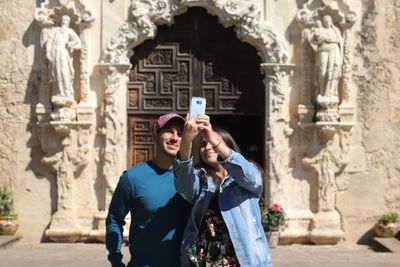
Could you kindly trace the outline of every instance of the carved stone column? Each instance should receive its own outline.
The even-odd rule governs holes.
[[[265,74],[266,94],[266,105],[268,108],[265,117],[266,139],[265,154],[266,164],[265,168],[267,173],[271,176],[270,182],[271,194],[271,201],[284,206],[286,202],[285,198],[286,194],[285,189],[285,178],[289,173],[289,138],[294,130],[289,125],[289,120],[290,116],[288,107],[289,103],[288,97],[289,91],[289,76],[294,67],[294,64],[276,63],[262,63],[261,67]]]
[[[260,65],[266,74],[265,79],[267,93],[266,94],[266,104],[269,109],[266,112],[266,118],[265,122],[266,128],[266,145],[265,149],[266,167],[266,172],[270,178],[269,193],[271,203],[277,203],[285,208],[288,219],[288,227],[281,233],[280,242],[285,243],[296,241],[306,240],[309,234],[307,225],[313,214],[307,209],[293,208],[291,193],[291,183],[293,168],[290,164],[292,149],[289,142],[294,129],[290,126],[291,119],[289,110],[290,104],[289,100],[290,88],[290,78],[295,66],[294,64],[274,63],[265,63]]]
[[[104,186],[104,197],[102,203],[100,203],[100,212],[95,215],[95,225],[94,230],[90,232],[90,237],[103,242],[105,237],[105,221],[109,204],[120,175],[126,167],[127,149],[126,138],[126,101],[120,101],[125,98],[128,75],[131,64],[103,63],[97,65],[104,79],[105,92],[102,115],[104,120],[103,125],[99,129],[99,134],[103,135],[104,145],[100,154],[102,170],[102,183]]]

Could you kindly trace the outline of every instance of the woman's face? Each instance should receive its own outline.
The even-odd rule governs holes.
[[[212,147],[212,145],[201,138],[200,145],[200,156],[201,158],[206,164],[211,165],[217,164],[217,160],[218,154]],[[218,137],[221,141],[222,144],[226,144],[225,143],[222,138],[218,133],[214,132]]]

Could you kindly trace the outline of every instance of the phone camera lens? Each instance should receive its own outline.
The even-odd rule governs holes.
[[[200,104],[203,102],[201,100],[196,100],[198,101],[195,103]]]

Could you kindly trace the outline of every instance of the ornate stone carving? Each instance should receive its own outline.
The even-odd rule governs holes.
[[[268,24],[259,20],[260,10],[255,1],[238,1],[212,0],[208,1],[188,0],[164,0],[160,1],[140,0],[131,0],[131,17],[120,26],[116,35],[110,39],[102,55],[101,64],[115,65],[128,63],[134,47],[146,40],[155,37],[157,25],[173,24],[173,17],[182,13],[189,7],[199,6],[205,8],[209,13],[218,17],[220,23],[226,27],[233,26],[239,39],[252,45],[257,49],[263,62],[278,67],[275,74],[269,66],[261,67],[269,69],[265,72],[267,77],[271,76],[271,83],[266,81],[266,94],[267,104],[270,109],[265,112],[267,132],[271,132],[274,139],[274,146],[269,145],[266,151],[266,159],[270,162],[270,156],[278,152],[278,143],[282,141],[281,157],[287,154],[288,138],[292,132],[288,125],[288,110],[283,107],[287,104],[288,86],[288,75],[280,74],[280,72],[288,72],[294,65],[285,63],[288,59],[286,43],[276,35]],[[216,100],[215,90],[220,90],[238,95],[242,93],[228,84],[219,87],[212,83],[215,79],[212,69],[212,64],[208,64],[203,75],[204,81],[210,82],[204,85],[204,93],[211,110],[218,110],[218,108],[231,109],[235,106],[235,100],[223,99]],[[153,110],[157,107],[161,107],[167,110],[174,108],[170,99],[147,96],[143,99],[143,109]],[[278,180],[284,178],[283,169],[287,170],[288,158],[283,158],[279,160],[285,163],[280,165],[276,164]],[[146,158],[149,151],[138,151],[134,156],[139,160]],[[178,76],[182,79],[190,69],[180,69]],[[185,100],[179,99],[179,107],[187,107]],[[126,88],[121,84],[118,89],[124,96]],[[184,88],[177,91],[186,93],[186,100],[189,96]],[[163,77],[172,82],[177,77]],[[285,94],[278,94],[279,90],[283,90]],[[274,98],[274,111],[272,111],[272,102]],[[283,125],[276,126],[275,121]],[[104,72],[103,76],[112,74]],[[139,89],[139,84],[134,86]],[[267,167],[267,172],[272,168]]]
[[[313,170],[316,174],[318,185],[318,203],[317,212],[311,220],[311,241],[317,244],[335,244],[343,237],[340,214],[336,210],[335,203],[336,193],[338,189],[344,190],[347,184],[346,175],[342,175],[338,182],[337,178],[349,162],[348,156],[349,144],[349,130],[354,123],[354,106],[355,101],[351,88],[351,60],[350,49],[351,45],[350,30],[356,19],[356,13],[350,9],[345,0],[330,1],[326,0],[308,0],[297,13],[297,20],[303,28],[302,34],[304,71],[304,87],[301,98],[302,102],[298,107],[302,139],[301,140],[304,152],[317,148],[312,157],[303,158],[302,163],[304,167]]]
[[[286,44],[278,38],[271,28],[266,23],[259,20],[260,14],[259,6],[253,1],[232,1],[214,0],[210,1],[180,0],[167,1],[133,0],[131,5],[132,9],[131,13],[132,18],[121,25],[116,36],[111,38],[105,50],[102,58],[102,62],[118,63],[128,63],[132,47],[140,43],[144,40],[155,37],[156,25],[167,24],[172,24],[174,16],[178,15],[186,11],[189,6],[201,6],[206,8],[208,12],[219,17],[220,23],[227,27],[235,25],[235,30],[239,39],[253,45],[260,51],[260,55],[265,62],[276,62],[281,63],[287,60]]]
[[[69,131],[59,134],[61,141],[61,148],[53,154],[47,155],[52,152],[47,149],[48,153],[42,158],[42,162],[51,167],[55,171],[57,190],[57,211],[52,217],[50,228],[46,232],[47,237],[54,241],[67,242],[75,242],[79,239],[81,235],[75,215],[75,211],[77,207],[76,202],[77,198],[76,193],[76,180],[88,164],[91,157],[89,146],[90,136],[92,135],[90,125],[82,126],[70,127]],[[43,124],[42,127],[48,127]]]
[[[341,131],[341,134],[336,134],[331,138],[327,139],[325,145],[318,154],[310,158],[304,158],[302,162],[304,166],[311,169],[317,173],[318,181],[318,211],[312,222],[311,240],[318,244],[322,244],[337,243],[344,235],[340,225],[340,216],[336,210],[335,205],[336,192],[338,191],[337,177],[344,169],[348,162],[348,146],[344,142],[348,140],[346,132]]]
[[[94,138],[91,126],[94,122],[94,108],[88,104],[89,81],[88,68],[88,52],[87,48],[88,30],[94,19],[92,12],[88,9],[84,0],[69,0],[57,1],[45,0],[35,12],[35,18],[41,29],[41,46],[43,58],[42,79],[36,111],[38,118],[40,144],[45,156],[43,157],[42,162],[52,167],[55,172],[57,184],[57,211],[52,217],[50,228],[46,232],[46,236],[55,241],[70,242],[75,242],[83,235],[78,225],[79,216],[76,214],[78,198],[76,193],[78,185],[91,183],[91,179],[86,179],[86,168],[93,159],[94,151],[89,144]],[[70,52],[80,49],[80,55]],[[78,60],[78,64],[72,64],[72,60]],[[74,75],[75,70],[79,75]],[[80,66],[74,70],[74,66]],[[78,83],[73,81],[79,79]]]
[[[62,1],[59,6],[53,4],[51,0],[47,0],[35,11],[35,18],[42,29],[41,38],[44,51],[46,47],[45,60],[49,60],[50,68],[43,67],[43,72],[46,76],[51,74],[51,77],[57,77],[56,81],[60,81],[57,83],[53,83],[53,89],[54,93],[52,102],[60,106],[70,106],[70,103],[74,101],[74,97],[72,85],[73,73],[73,68],[69,61],[72,60],[71,49],[80,49],[79,68],[79,87],[79,100],[83,103],[88,102],[89,81],[88,68],[87,49],[88,29],[94,20],[92,12],[87,8],[84,0],[76,0]],[[46,97],[49,84],[47,78],[42,84],[40,95],[42,96],[39,103],[39,107],[44,106],[48,108],[48,101]],[[63,27],[54,27],[59,21],[68,20],[69,17],[71,25],[75,27],[61,30]],[[65,43],[67,47],[63,46],[62,43]],[[76,31],[80,35],[77,37]],[[69,40],[65,40],[68,35]],[[61,64],[61,61],[66,63]]]
[[[73,86],[74,74],[74,69],[71,54],[74,50],[79,50],[81,47],[81,42],[74,30],[69,27],[70,23],[70,17],[67,15],[63,15],[61,19],[61,25],[52,29],[46,42],[46,57],[49,62],[50,76],[50,81],[52,85],[52,95],[51,102],[58,106],[71,106],[74,101],[74,90]]]
[[[268,96],[269,102],[269,115],[266,121],[266,127],[269,131],[268,145],[265,157],[268,159],[267,167],[267,171],[271,176],[270,184],[271,186],[271,201],[285,206],[286,202],[284,198],[286,194],[285,179],[289,174],[290,170],[289,165],[289,138],[292,134],[293,130],[289,125],[289,119],[290,117],[288,107],[289,82],[288,80],[294,66],[295,65],[289,64],[270,63],[268,64],[261,64],[262,69],[266,74],[265,82],[267,86],[269,94]]]
[[[340,121],[347,122],[353,119],[348,113],[354,111],[351,107],[351,63],[350,46],[351,42],[349,32],[356,19],[356,13],[350,9],[345,0],[329,1],[325,1],[308,0],[299,11],[296,18],[303,28],[303,58],[305,67],[304,74],[305,86],[303,96],[303,101],[304,105],[299,106],[299,114],[302,119],[311,120],[310,116],[304,116],[305,112],[304,109],[314,109],[310,106],[315,104],[316,112],[316,116],[314,117],[316,121],[325,123],[324,129],[330,132],[333,128],[324,122],[329,122],[336,123]],[[339,106],[340,102],[343,111],[339,111]]]
[[[104,149],[102,155],[102,162],[103,174],[105,182],[105,198],[101,208],[104,211],[108,206],[115,188],[118,177],[122,171],[121,162],[124,162],[123,155],[123,151],[121,151],[121,146],[123,142],[124,124],[121,118],[121,104],[119,100],[120,91],[119,89],[122,83],[125,83],[127,71],[130,65],[102,65],[102,73],[104,73],[105,97],[103,109],[104,127],[101,131],[105,136],[104,145]]]

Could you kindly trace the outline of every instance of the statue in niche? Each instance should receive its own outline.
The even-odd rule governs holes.
[[[342,59],[342,38],[340,30],[334,25],[331,16],[325,15],[322,20],[322,24],[318,19],[315,23],[315,26],[310,44],[317,46],[316,73],[316,80],[317,90],[316,94],[317,98],[317,103],[319,99],[327,97],[329,98],[333,97],[338,98],[338,86],[341,75]]]
[[[52,87],[52,103],[61,106],[70,106],[74,101],[74,89],[73,87],[74,71],[72,55],[73,50],[77,50],[81,49],[81,41],[80,39],[73,29],[70,28],[70,17],[67,15],[63,15],[61,19],[61,24],[59,27],[55,27],[50,33],[46,43],[46,57],[49,62],[50,80]]]

